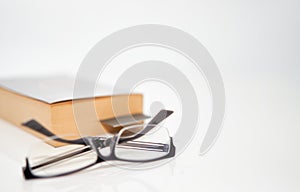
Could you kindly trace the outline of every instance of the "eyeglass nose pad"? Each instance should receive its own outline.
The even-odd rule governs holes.
[[[110,143],[110,148],[111,154],[115,154],[115,147],[117,142],[118,136],[116,135],[112,137]]]

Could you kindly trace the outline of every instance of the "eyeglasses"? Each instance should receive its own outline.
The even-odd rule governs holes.
[[[48,137],[46,140],[32,147],[29,154],[26,158],[26,165],[23,169],[25,179],[44,178],[54,177],[66,175],[74,173],[90,167],[102,162],[107,161],[144,162],[150,162],[172,157],[175,157],[175,147],[173,143],[172,137],[170,137],[167,129],[159,125],[158,124],[174,112],[171,111],[161,110],[147,125],[134,125],[123,128],[118,134],[108,137],[92,137],[90,136],[72,140],[68,140],[55,135],[37,122],[33,120],[23,124],[29,128],[38,132]],[[66,145],[55,148],[44,143],[54,141],[63,143]]]

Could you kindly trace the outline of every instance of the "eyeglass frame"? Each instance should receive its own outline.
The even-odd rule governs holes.
[[[121,140],[123,141],[118,140],[118,134],[108,138],[104,137],[85,137],[73,140],[68,140],[58,137],[57,136],[34,120],[28,122],[23,124],[23,125],[28,127],[36,131],[49,137],[56,136],[54,140],[60,142],[70,144],[77,144],[91,147],[87,149],[96,151],[97,157],[95,162],[78,169],[64,173],[46,176],[41,176],[35,175],[32,171],[29,161],[27,156],[25,160],[25,165],[23,168],[23,174],[26,180],[27,179],[48,178],[64,176],[78,172],[93,166],[100,163],[107,161],[118,161],[135,162],[144,163],[156,161],[168,158],[174,157],[176,152],[176,148],[173,142],[173,138],[169,137],[170,141],[168,154],[164,155],[164,156],[152,159],[144,160],[132,160],[124,159],[117,157],[115,153],[116,145],[120,142],[124,142],[133,140],[142,136],[155,127],[159,123],[173,113],[173,111],[161,110],[149,123],[142,131],[133,137]],[[99,150],[105,147],[110,147],[110,154],[106,156],[102,155]],[[31,125],[34,124],[35,126]]]

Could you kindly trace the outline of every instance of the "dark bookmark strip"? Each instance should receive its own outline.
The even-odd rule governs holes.
[[[143,114],[132,114],[134,115],[119,116],[121,117],[106,119],[107,120],[102,120],[101,123],[111,126],[115,128],[118,127],[123,127],[140,123],[145,120],[149,118],[151,118],[150,117]]]

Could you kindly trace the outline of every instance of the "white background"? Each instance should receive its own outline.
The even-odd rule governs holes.
[[[137,171],[133,170],[122,170],[118,168],[104,165],[89,171],[62,178],[44,180],[28,181],[23,180],[21,169],[28,147],[37,139],[23,132],[4,121],[0,120],[0,180],[0,191],[7,191],[169,191],[299,191],[300,187],[300,149],[299,132],[300,96],[299,86],[300,59],[299,55],[300,45],[300,2],[295,0],[225,1],[189,1],[135,1],[131,0],[125,1],[6,1],[0,0],[0,77],[24,76],[69,73],[75,75],[82,60],[88,51],[100,40],[111,33],[126,27],[147,23],[163,24],[179,28],[196,37],[209,51],[215,60],[222,74],[226,91],[226,117],[222,131],[214,147],[204,156],[198,155],[201,142],[208,124],[210,109],[207,87],[204,82],[193,82],[199,91],[201,117],[198,131],[187,150],[170,163],[150,170]],[[144,54],[131,54],[123,60],[115,63],[144,60],[154,57],[162,57],[167,54],[159,53],[151,50]],[[160,94],[151,83],[147,89],[155,90],[147,95]],[[177,109],[176,97],[174,100],[174,108]],[[175,55],[173,59],[175,66],[177,60]],[[176,116],[169,120],[176,122]],[[163,86],[158,90],[166,90]],[[151,113],[146,107],[145,112]]]

